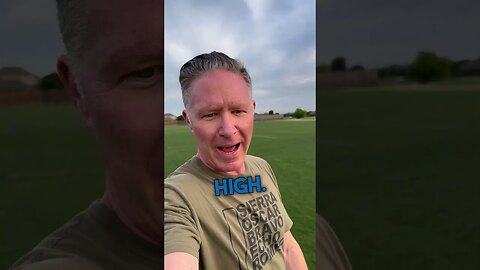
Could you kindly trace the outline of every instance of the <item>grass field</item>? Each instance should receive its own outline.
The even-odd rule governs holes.
[[[478,167],[480,162],[480,84],[477,80],[462,80],[423,86],[385,86],[317,92],[317,150],[317,211],[326,217],[338,234],[349,256],[354,269],[480,269],[480,237],[480,173]]]
[[[287,120],[279,121],[255,121],[254,133],[249,153],[266,159],[272,167],[279,183],[283,201],[290,216],[294,222],[292,232],[301,246],[310,269],[314,269],[315,245],[314,233],[315,193],[315,122],[310,119],[291,121]],[[165,126],[165,171],[167,175],[190,158],[197,152],[193,137],[186,126]]]
[[[316,187],[317,209],[332,225],[342,241],[355,269],[480,269],[480,233],[480,189],[478,164],[480,164],[480,83],[477,78],[423,86],[385,86],[317,92],[317,182]],[[104,190],[104,174],[92,134],[82,127],[77,115],[69,105],[20,105],[0,108],[0,269],[5,269],[46,235],[85,207]],[[315,149],[313,143],[315,122],[301,121],[256,122],[252,145],[250,153],[264,158],[270,162],[277,175],[285,204],[295,224],[293,230],[312,266],[314,256],[313,217],[314,183],[307,179],[314,179]],[[166,174],[195,153],[194,142],[185,127],[171,126],[166,128]]]
[[[0,107],[0,269],[5,269],[34,246],[49,233],[63,224],[101,195],[104,189],[104,171],[92,133],[83,127],[77,114],[69,104],[53,105],[30,104]],[[261,156],[269,161],[276,172],[286,207],[295,223],[293,231],[306,253],[309,263],[313,266],[314,248],[313,228],[314,200],[315,156],[314,137],[315,121],[257,122],[250,154]],[[194,154],[195,148],[191,137],[184,127],[166,127],[166,172],[172,170]]]
[[[104,189],[104,172],[92,134],[82,126],[77,114],[70,105],[30,105],[5,106],[0,108],[0,269],[5,269],[40,241],[46,235],[63,224],[74,215],[88,206],[92,200],[99,197]]]

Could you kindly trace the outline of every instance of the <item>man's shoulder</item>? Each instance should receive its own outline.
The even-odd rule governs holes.
[[[245,158],[246,161],[248,162],[263,163],[267,163],[268,165],[268,162],[264,159],[260,157],[251,155],[246,155]]]
[[[181,165],[171,173],[164,179],[165,183],[170,182],[174,180],[182,179],[187,177],[191,177],[195,171],[198,166],[198,157],[194,156]]]
[[[262,171],[267,170],[271,170],[271,167],[269,163],[264,159],[260,157],[250,155],[246,155],[245,159],[246,167],[251,169],[254,170],[260,170]]]
[[[61,227],[46,237],[34,248],[15,263],[11,268],[16,270],[25,269],[141,269],[154,269],[161,264],[161,259],[157,256],[161,249],[147,242],[132,232],[123,224],[114,211],[109,208],[97,199],[85,210],[74,217]]]
[[[170,189],[181,189],[186,188],[191,189],[192,185],[203,186],[206,180],[210,180],[214,178],[215,174],[209,168],[205,166],[199,158],[195,155],[190,159],[180,166],[167,177],[164,181],[165,186],[165,190]]]
[[[166,202],[173,198],[181,197],[184,200],[189,200],[186,198],[195,198],[208,191],[210,182],[212,177],[209,173],[198,164],[199,161],[194,158],[186,162],[169,175],[164,181],[164,194]]]
[[[89,259],[84,258],[75,251],[74,246],[81,248],[85,241],[81,240],[81,231],[87,211],[92,211],[91,208],[98,202],[94,202],[87,210],[83,211],[75,216],[62,226],[47,236],[35,247],[21,258],[10,268],[11,270],[30,269],[34,270],[41,269],[102,269],[87,260]]]
[[[59,251],[49,251],[39,249],[31,251],[33,252],[29,255],[32,257],[27,258],[20,264],[13,266],[9,270],[54,270],[58,269],[81,270],[102,270],[103,268],[91,262],[84,258]],[[45,252],[50,253],[50,257],[45,257]],[[36,260],[30,259],[36,255],[38,256]]]

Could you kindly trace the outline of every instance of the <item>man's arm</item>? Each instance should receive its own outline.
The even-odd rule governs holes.
[[[164,256],[164,269],[167,270],[198,270],[199,268],[199,263],[198,258],[188,253],[182,252],[174,252]]]
[[[289,270],[299,270],[308,269],[307,265],[300,247],[293,236],[290,231],[287,231],[284,236],[284,243],[285,261],[286,269]]]

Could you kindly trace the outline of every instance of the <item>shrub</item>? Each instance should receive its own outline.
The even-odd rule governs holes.
[[[297,118],[297,119],[306,117],[307,113],[306,111],[300,108],[297,108],[293,114],[293,117]]]
[[[435,54],[430,52],[419,52],[416,57],[411,67],[410,76],[415,80],[419,82],[424,83],[441,80],[450,75],[452,65],[450,60],[443,58],[439,57]]]

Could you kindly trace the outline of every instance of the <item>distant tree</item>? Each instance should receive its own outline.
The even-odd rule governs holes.
[[[361,65],[355,65],[350,69],[353,70],[365,70],[365,67]]]
[[[333,59],[330,66],[330,70],[336,72],[341,71],[345,71],[347,70],[346,59],[343,57],[337,57]]]
[[[423,83],[428,83],[428,82],[441,80],[450,75],[451,69],[452,64],[450,60],[444,58],[438,57],[435,53],[422,51],[418,53],[413,63],[412,64],[410,74],[414,80]]]
[[[293,114],[293,117],[299,119],[299,118],[303,118],[307,116],[307,111],[304,110],[300,108],[297,108]]]
[[[39,88],[43,90],[63,90],[63,84],[60,79],[57,73],[55,72],[41,78],[39,82]]]
[[[274,113],[273,109],[272,111],[271,109],[268,113],[269,115],[273,115]]]
[[[176,119],[178,121],[184,121],[183,115],[179,115]]]

